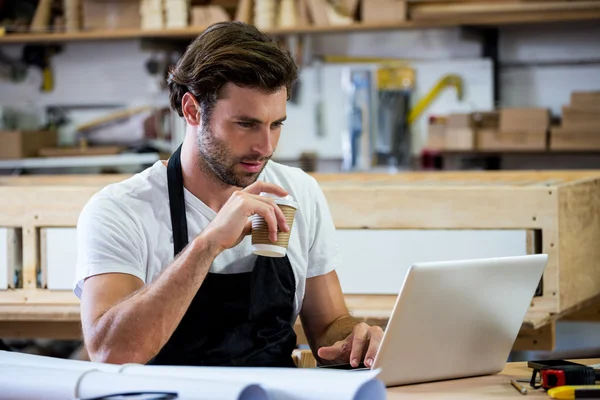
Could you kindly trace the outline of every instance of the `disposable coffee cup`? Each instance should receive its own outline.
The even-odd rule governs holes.
[[[292,196],[280,197],[264,192],[259,195],[273,198],[284,215],[290,231],[286,232],[282,232],[278,225],[277,242],[272,242],[269,237],[269,228],[267,223],[262,216],[255,214],[252,218],[252,232],[251,236],[252,250],[255,255],[271,257],[284,257],[287,253],[287,249],[298,204],[294,200]]]

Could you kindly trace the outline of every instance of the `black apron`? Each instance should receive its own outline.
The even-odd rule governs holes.
[[[149,364],[160,365],[229,366],[295,367],[291,355],[297,340],[293,327],[294,300],[296,287],[294,274],[288,257],[276,258],[257,256],[252,272],[229,274],[208,273],[185,314],[170,339]],[[188,243],[188,236],[180,155],[181,145],[168,161],[168,185],[174,247],[174,255],[178,255]]]

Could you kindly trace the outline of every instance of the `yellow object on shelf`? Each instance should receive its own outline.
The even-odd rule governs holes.
[[[434,100],[439,95],[441,91],[447,87],[455,87],[457,93],[458,101],[462,100],[463,94],[463,82],[461,77],[454,74],[443,76],[428,93],[428,94],[418,101],[416,105],[412,108],[408,117],[408,123],[412,124]]]
[[[415,70],[408,67],[399,67],[389,65],[391,66],[383,66],[377,69],[376,73],[377,83],[377,90],[387,90],[391,91],[398,90],[411,90],[414,88],[415,78]]]

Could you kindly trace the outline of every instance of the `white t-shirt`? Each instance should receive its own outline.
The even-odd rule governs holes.
[[[174,254],[167,182],[167,167],[159,160],[153,166],[121,182],[107,186],[93,196],[85,206],[79,217],[77,229],[77,263],[74,293],[81,299],[84,279],[92,275],[117,272],[134,275],[148,285],[173,261]],[[300,311],[304,295],[306,278],[325,274],[340,266],[340,254],[335,238],[335,229],[326,200],[316,180],[301,170],[269,161],[258,179],[281,186],[290,193],[299,205],[293,225],[287,252],[296,279],[295,318]],[[220,254],[213,262],[210,273],[237,273],[251,271],[256,257],[251,250],[251,240],[248,235],[239,245]],[[189,241],[193,240],[215,217],[216,213],[184,187]]]

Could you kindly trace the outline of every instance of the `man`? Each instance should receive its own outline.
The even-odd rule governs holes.
[[[212,25],[191,44],[168,78],[171,105],[187,123],[185,141],[167,162],[161,161],[121,183],[107,186],[90,200],[81,213],[78,225],[78,274],[75,292],[81,299],[81,315],[85,345],[93,362],[199,365],[294,366],[290,355],[296,344],[293,324],[299,315],[311,347],[321,363],[372,364],[383,333],[381,328],[359,323],[348,314],[335,270],[339,263],[338,249],[334,241],[335,230],[324,195],[315,180],[304,172],[269,161],[277,145],[285,118],[290,87],[297,77],[297,68],[289,54],[252,26],[236,22]],[[276,240],[278,231],[290,231],[281,210],[261,191],[280,196],[291,195],[299,205],[285,258],[274,258],[252,255],[249,217],[258,213],[268,222],[271,240]]]

